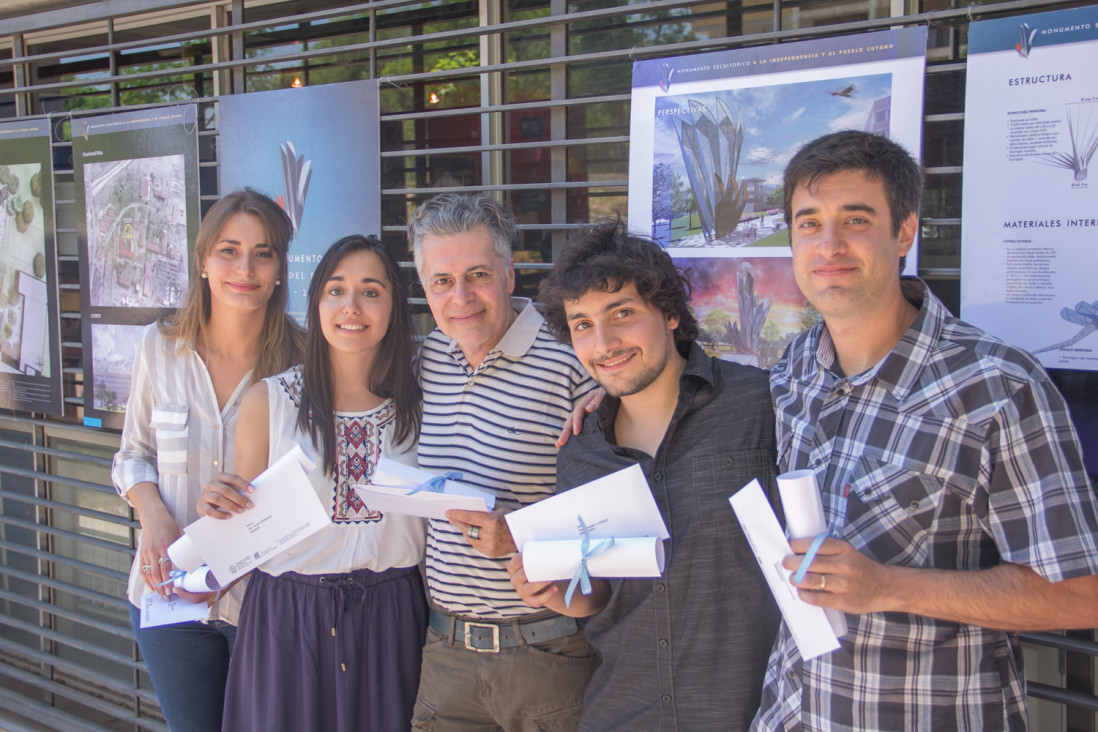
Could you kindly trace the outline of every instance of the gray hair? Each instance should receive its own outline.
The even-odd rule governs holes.
[[[513,263],[513,246],[517,236],[517,219],[513,214],[491,198],[483,194],[441,193],[419,205],[408,222],[407,235],[412,248],[415,266],[422,279],[423,273],[423,262],[421,244],[423,237],[427,235],[444,236],[464,233],[481,226],[487,229],[492,239],[494,250],[507,265]]]

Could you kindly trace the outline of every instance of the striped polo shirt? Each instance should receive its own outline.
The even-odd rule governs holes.
[[[552,338],[542,317],[527,298],[511,298],[518,317],[476,370],[471,368],[457,343],[436,329],[424,340],[419,359],[420,381],[423,392],[423,424],[418,450],[419,467],[435,473],[459,471],[464,482],[494,493],[497,506],[509,512],[554,495],[556,487],[556,439],[574,404],[595,386],[569,347]],[[500,620],[538,612],[523,603],[511,585],[506,568],[510,556],[493,559],[485,557],[470,546],[458,529],[444,520],[429,521],[426,560],[428,587],[433,604],[449,612],[468,617]]]

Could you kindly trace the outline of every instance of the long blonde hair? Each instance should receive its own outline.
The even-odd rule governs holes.
[[[211,207],[202,222],[196,238],[188,288],[183,306],[173,314],[161,318],[158,325],[163,336],[177,339],[177,348],[194,347],[200,336],[204,336],[211,312],[211,298],[208,280],[199,276],[203,265],[228,219],[237,213],[247,213],[259,219],[266,231],[268,245],[279,261],[279,278],[283,284],[276,287],[267,304],[261,340],[261,350],[252,374],[253,382],[282,371],[299,362],[304,349],[304,333],[292,318],[286,314],[288,273],[287,255],[293,231],[290,219],[278,204],[268,197],[249,187],[225,195]]]

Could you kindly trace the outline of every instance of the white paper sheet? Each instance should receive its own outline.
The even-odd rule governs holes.
[[[780,610],[803,659],[808,660],[839,648],[839,642],[822,608],[807,604],[800,599],[795,588],[788,582],[792,571],[785,569],[781,563],[784,557],[791,555],[792,551],[778,521],[757,480],[753,480],[729,499]]]
[[[787,533],[790,538],[807,538],[811,539],[828,530],[824,514],[821,497],[814,471],[805,469],[785,473],[776,477],[785,516]],[[835,608],[825,608],[825,613],[836,636],[841,637],[847,633],[847,627],[844,614]]]
[[[665,563],[663,540],[656,537],[614,539],[614,544],[600,554],[587,558],[588,574],[593,577],[618,578],[657,577],[662,575]],[[571,579],[580,566],[582,555],[581,540],[527,541],[522,550],[523,565],[527,578],[533,582],[554,581]],[[601,540],[592,539],[590,546],[595,548]]]
[[[423,490],[412,495],[408,493],[437,475],[384,457],[379,459],[370,484],[355,485],[354,489],[364,503],[373,510],[434,519],[445,519],[445,511],[452,509],[486,512],[493,510],[496,498],[490,493],[456,480],[445,480],[442,492]]]
[[[204,602],[192,603],[173,594],[169,600],[154,592],[148,592],[141,597],[140,628],[156,627],[184,622],[205,620],[209,615],[209,606]]]
[[[582,537],[582,532],[577,517],[582,516],[592,540],[610,537],[619,538],[655,537],[662,540],[670,537],[640,465],[634,465],[510,513],[505,517],[517,547],[522,551],[526,542],[533,540],[570,540]]]
[[[298,445],[251,482],[256,492],[247,495],[255,506],[243,513],[221,520],[204,516],[183,529],[215,576],[227,584],[330,524],[330,519],[307,476],[316,465]]]

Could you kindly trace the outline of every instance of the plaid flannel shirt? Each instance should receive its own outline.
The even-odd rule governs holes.
[[[888,355],[871,370],[850,378],[837,375],[834,345],[822,323],[795,340],[770,376],[776,414],[780,470],[815,469],[830,530],[865,554],[883,564],[972,571],[1005,563],[1025,565],[1052,581],[1098,573],[1098,512],[1094,494],[1083,468],[1080,447],[1064,401],[1034,358],[955,318],[919,279],[903,278],[904,296],[920,310],[912,326]],[[1015,634],[903,613],[847,615],[849,630],[838,650],[804,663],[785,625],[781,627],[771,656],[754,730],[1021,730],[1027,727],[1022,654]]]

